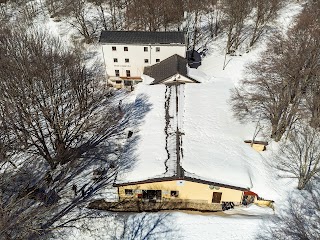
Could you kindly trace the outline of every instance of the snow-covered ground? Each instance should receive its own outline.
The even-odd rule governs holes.
[[[240,124],[233,116],[228,101],[230,97],[230,91],[244,75],[245,66],[259,59],[260,54],[265,48],[265,43],[239,56],[228,56],[226,69],[223,71],[224,55],[224,41],[216,40],[211,49],[211,53],[203,60],[202,65],[198,70],[191,69],[189,75],[200,81],[200,84],[187,84],[181,93],[179,107],[180,111],[178,118],[175,118],[173,108],[168,109],[173,117],[170,121],[172,126],[177,124],[183,133],[183,155],[181,163],[187,175],[196,176],[209,180],[242,187],[250,187],[262,197],[275,200],[277,208],[293,188],[294,183],[283,179],[279,180],[266,163],[270,160],[273,148],[277,148],[276,144],[271,144],[266,152],[257,153],[242,141],[252,138],[255,123]],[[165,101],[166,87],[162,85],[148,86],[146,80],[144,84],[140,84],[134,92],[122,102],[127,103],[133,102],[136,109],[144,112],[142,119],[131,126],[134,134],[135,145],[132,156],[136,160],[130,171],[119,177],[118,181],[136,181],[164,175],[168,176],[173,174],[175,169],[173,154],[171,148],[171,161],[165,162],[168,158],[168,154],[165,148],[166,143],[165,128]],[[255,235],[264,224],[266,219],[274,213],[270,208],[266,209],[255,206],[250,206],[246,208],[239,208],[228,211],[224,214],[210,214],[179,212],[169,212],[168,219],[172,232],[168,233],[167,239],[186,239],[190,240],[223,239],[255,239]],[[122,231],[111,213],[110,217],[90,219],[90,226],[96,230],[90,231],[80,227],[72,230],[67,239],[112,239],[110,232]],[[298,14],[301,9],[300,3],[292,3],[282,10],[277,24],[284,32],[292,22],[293,17]],[[70,43],[72,31],[68,28],[63,27],[65,23],[51,21],[47,21],[47,27],[50,31],[65,36],[62,41]],[[99,45],[86,48],[95,53],[95,58],[102,60]],[[152,213],[151,216],[157,216],[161,213]],[[132,216],[140,216],[143,214],[132,214]]]
[[[205,215],[200,215],[181,213],[176,213],[173,215],[175,220],[179,225],[178,229],[178,233],[175,237],[174,233],[171,239],[179,240],[178,239],[200,240],[226,239],[235,240],[250,239],[255,239],[255,234],[257,230],[263,223],[264,216],[253,216],[233,215],[227,216]]]
[[[245,188],[249,188],[263,198],[277,200],[282,199],[284,190],[287,186],[287,181],[277,179],[269,164],[271,159],[272,147],[268,151],[259,153],[243,142],[253,138],[256,122],[240,123],[234,118],[229,101],[230,97],[230,91],[245,75],[245,67],[252,62],[257,61],[265,48],[264,42],[248,52],[240,55],[227,57],[227,66],[223,69],[225,58],[223,49],[224,39],[215,41],[215,45],[211,49],[212,53],[203,59],[202,65],[197,69],[189,69],[189,75],[202,83],[196,84],[187,84],[169,88],[161,85],[147,85],[151,80],[147,78],[144,82],[138,85],[131,97],[136,102],[140,102],[141,95],[144,95],[146,104],[150,104],[150,109],[145,113],[145,117],[132,129],[137,137],[134,150],[135,164],[127,173],[119,176],[118,182],[129,182],[165,176],[173,176],[175,172],[175,164],[177,152],[176,142],[166,136],[166,102],[169,90],[171,94],[168,104],[170,118],[168,129],[169,135],[175,139],[177,127],[182,134],[181,145],[182,150],[180,163],[185,171],[185,175],[211,181]],[[287,28],[296,14],[301,10],[301,6],[297,4],[291,4],[282,11],[278,20],[281,24],[281,29]],[[270,140],[261,135],[255,140]],[[145,105],[134,105],[138,109],[145,109]],[[178,109],[176,109],[176,93],[178,97]]]
[[[258,229],[262,227],[266,219],[274,214],[270,208],[261,208],[253,205],[246,208],[240,208],[228,211],[227,214],[221,213],[180,212],[153,213],[123,214],[120,217],[113,214],[95,221],[78,221],[79,228],[74,230],[69,234],[67,239],[89,240],[98,239],[123,239],[127,240],[132,239],[140,239],[138,234],[137,238],[132,237],[132,232],[140,232],[139,225],[147,232],[152,228],[157,220],[165,215],[161,224],[157,226],[158,237],[152,239],[166,239],[179,240],[183,239],[194,240],[216,240],[225,239],[229,240],[255,239],[255,235]],[[129,217],[126,227],[127,235],[119,237],[122,232],[123,225],[121,217]],[[81,224],[89,228],[90,230],[81,229]],[[146,217],[145,221],[140,220]]]
[[[252,137],[256,123],[241,124],[233,118],[228,101],[230,97],[230,89],[237,85],[238,81],[243,78],[245,66],[259,59],[260,54],[265,48],[265,43],[241,55],[227,58],[228,65],[223,71],[224,54],[222,42],[216,42],[211,54],[203,60],[202,65],[198,70],[191,69],[188,74],[202,82],[199,84],[186,84],[184,91],[184,99],[182,104],[184,112],[180,113],[183,117],[177,121],[181,129],[185,134],[183,138],[183,156],[181,163],[187,174],[195,174],[204,178],[245,187],[250,187],[261,196],[276,201],[275,214],[294,186],[294,181],[279,179],[266,163],[271,160],[272,151],[278,146],[272,142],[268,147],[268,151],[260,153],[256,152],[242,141]],[[186,239],[190,240],[207,239],[255,239],[256,235],[266,223],[266,219],[274,213],[270,208],[265,209],[255,206],[251,206],[247,208],[240,208],[228,211],[224,215],[178,212],[171,212],[169,215],[173,231],[166,239]],[[138,86],[138,92],[143,91],[157,102],[163,111],[156,114],[152,111],[156,110],[157,105],[146,115],[145,124],[155,127],[147,134],[143,128],[140,133],[144,142],[152,146],[147,154],[155,155],[153,147],[159,144],[164,144],[163,139],[156,139],[156,135],[163,138],[164,118],[162,123],[157,121],[164,117],[163,100],[164,89],[153,86]],[[133,171],[125,177],[128,180],[151,178],[164,172],[164,164],[160,161],[155,163],[155,159],[162,159],[166,155],[161,146],[158,158],[148,159],[148,166],[139,171]],[[301,6],[297,4],[291,4],[280,13],[279,24],[285,30],[292,22],[293,17],[299,13]],[[158,90],[149,90],[158,88],[159,92],[153,92]],[[137,162],[137,170],[141,162]],[[143,145],[144,151],[147,145]]]

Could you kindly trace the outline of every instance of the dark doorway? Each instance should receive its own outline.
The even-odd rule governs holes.
[[[222,194],[221,192],[213,192],[212,201],[212,203],[220,203]]]
[[[161,200],[162,194],[161,195],[161,190],[143,190],[143,194],[142,198],[147,200],[152,201]]]

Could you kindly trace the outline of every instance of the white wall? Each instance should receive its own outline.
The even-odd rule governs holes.
[[[120,77],[126,77],[126,70],[130,70],[131,77],[136,77],[140,78],[143,73],[144,66],[149,66],[155,64],[157,59],[163,60],[175,54],[185,57],[186,49],[185,45],[135,45],[125,44],[127,45],[119,44],[103,44],[102,49],[106,66],[107,75],[110,77],[115,77],[115,70],[120,70]],[[112,46],[116,46],[116,51],[112,51]],[[148,52],[144,52],[144,47],[148,47]],[[160,47],[160,51],[156,53],[156,47]],[[129,58],[129,63],[125,63],[125,58]],[[128,47],[128,51],[124,51],[124,47]],[[144,59],[148,59],[148,63],[144,63]],[[118,59],[117,63],[114,62],[114,58]]]
[[[175,75],[169,78],[162,82],[165,83],[181,82],[184,83],[191,83],[195,82],[191,80],[190,79],[183,76],[179,74],[175,74]]]

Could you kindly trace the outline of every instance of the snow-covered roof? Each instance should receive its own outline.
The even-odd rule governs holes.
[[[225,86],[224,81],[209,81],[198,84],[181,84],[177,86],[149,85],[145,83],[153,81],[148,76],[144,83],[138,85],[136,90],[132,93],[135,97],[135,108],[145,110],[145,114],[139,123],[133,126],[136,138],[133,152],[135,165],[125,174],[119,177],[118,183],[141,181],[166,177],[185,177],[232,186],[245,189],[252,188],[259,180],[259,176],[264,169],[260,169],[263,159],[260,154],[243,142],[252,134],[234,119],[228,102],[229,94],[229,88]],[[179,137],[179,146],[177,146],[177,128]],[[184,170],[181,175],[178,164]]]
[[[126,147],[126,152],[123,157],[132,159],[132,163],[133,165],[130,170],[118,179],[120,181],[135,181],[155,177],[153,176],[162,175],[165,171],[164,161],[166,160],[165,139],[164,129],[165,125],[165,114],[164,110],[165,98],[165,91],[166,87],[163,85],[156,85],[151,87],[148,85],[142,83],[137,85],[135,89],[127,99],[124,99],[123,103],[133,103],[132,115],[139,116],[132,120],[131,121],[131,128],[133,135],[127,140]]]
[[[177,86],[173,85],[150,85],[154,80],[153,78],[143,75],[143,83],[138,84],[131,97],[139,102],[140,96],[144,96],[146,102],[150,107],[140,122],[133,127],[134,133],[138,139],[134,144],[133,154],[135,163],[131,170],[118,176],[117,183],[126,183],[168,177],[186,177],[251,190],[264,198],[277,200],[279,188],[274,178],[269,176],[273,172],[268,162],[271,152],[267,151],[261,153],[256,151],[243,141],[252,139],[256,123],[239,123],[234,117],[229,103],[230,91],[243,75],[244,65],[259,55],[260,48],[247,55],[232,60],[228,65],[227,70],[223,70],[220,64],[223,60],[223,56],[218,52],[205,58],[199,69],[187,69],[187,75],[201,82],[197,84],[181,84]],[[267,140],[259,137],[255,140]]]
[[[184,94],[185,95],[184,106],[183,126],[184,134],[182,138],[183,158],[181,164],[185,171],[185,175],[190,176],[197,176],[209,180],[245,188],[253,188],[252,180],[254,173],[252,167],[253,164],[262,160],[260,154],[244,143],[245,136],[250,133],[243,131],[243,127],[233,118],[231,109],[228,103],[229,94],[229,90],[223,82],[207,82],[202,84],[190,85],[186,84]]]

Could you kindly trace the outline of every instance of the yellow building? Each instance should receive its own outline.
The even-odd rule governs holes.
[[[268,142],[263,141],[259,141],[245,140],[244,142],[251,145],[252,148],[259,152],[261,151],[265,151],[266,149],[267,144],[268,146]]]
[[[141,181],[125,183],[120,183],[113,185],[119,188],[118,189],[119,201],[129,199],[140,199],[144,201],[151,201],[155,202],[175,200],[187,201],[195,203],[211,204],[212,203],[220,204],[227,203],[233,203],[234,205],[238,205],[242,203],[243,193],[249,189],[207,181],[189,177],[177,178],[179,177],[165,177],[163,178],[158,178]]]

